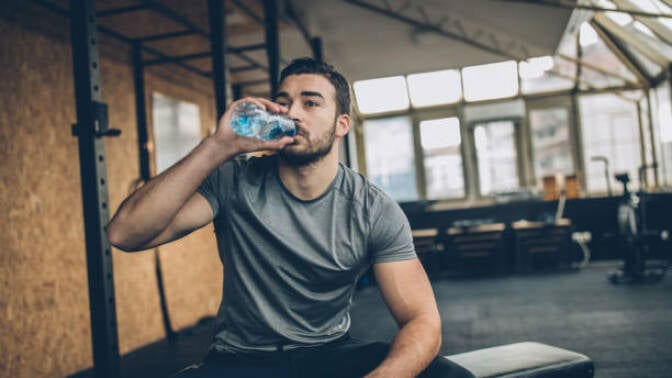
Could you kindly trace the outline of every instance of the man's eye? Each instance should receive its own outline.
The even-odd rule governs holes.
[[[306,106],[311,107],[315,107],[320,105],[315,101],[309,100],[305,102]]]

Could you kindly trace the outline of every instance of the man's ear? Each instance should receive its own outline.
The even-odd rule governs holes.
[[[342,114],[337,117],[336,124],[336,131],[335,135],[339,137],[343,137],[347,134],[350,129],[351,125],[351,119],[349,115],[345,114]]]

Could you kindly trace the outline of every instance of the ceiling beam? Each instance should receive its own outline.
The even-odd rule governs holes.
[[[565,0],[503,0],[509,2],[524,3],[568,9],[580,9],[598,12],[617,12],[630,14],[632,16],[636,16],[654,18],[662,17],[663,18],[672,18],[672,14],[647,12],[633,9],[616,9],[606,8],[598,6],[578,4],[574,2]]]
[[[600,38],[614,55],[637,77],[637,79],[643,87],[648,88],[651,86],[651,81],[644,68],[640,66],[640,65],[631,54],[624,49],[616,37],[612,35],[608,29],[595,20],[589,22]]]
[[[634,20],[635,19],[643,24],[653,31],[655,34],[665,42],[672,45],[672,31],[659,21],[659,20],[646,17],[634,16]],[[611,0],[619,7],[624,7],[635,8],[638,6],[631,0]]]
[[[661,1],[668,6],[672,8],[672,0],[659,0]]]
[[[635,77],[635,79],[629,78],[624,75],[610,71],[598,66],[585,61],[584,59],[580,59],[569,56],[565,54],[559,54],[555,55],[561,58],[572,62],[588,68],[599,73],[609,77],[615,78],[620,80],[634,84],[640,84]]]
[[[637,50],[655,63],[664,67],[667,66],[668,62],[667,58],[661,54],[638,36],[622,27],[606,15],[601,13],[597,13],[592,20],[604,28],[610,33],[626,43],[633,48]]]
[[[150,4],[153,10],[163,16],[184,26],[198,34],[210,39],[210,34],[192,22],[182,15],[165,5],[155,0],[146,0],[146,3]],[[268,69],[263,65],[242,52],[233,52],[235,55],[251,64],[257,65],[260,68]]]

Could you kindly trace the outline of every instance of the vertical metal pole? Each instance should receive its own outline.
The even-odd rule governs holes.
[[[133,69],[136,110],[136,119],[138,139],[140,180],[144,183],[148,181],[151,177],[150,166],[150,156],[148,146],[148,135],[146,109],[145,84],[144,79],[144,67],[142,55],[143,46],[141,41],[135,40],[132,46]],[[160,257],[158,251],[158,247],[154,249],[155,269],[160,300],[160,304],[164,328],[168,340],[172,342],[175,338],[175,333],[172,329],[166,301]]]
[[[575,147],[573,156],[575,159],[575,170],[576,170],[580,186],[584,190],[584,194],[588,192],[585,158],[584,153],[583,135],[581,113],[580,115],[578,100],[578,91],[573,90],[570,96],[571,106],[570,110],[575,134]],[[607,177],[607,185],[609,193],[611,197],[611,177]]]
[[[242,98],[243,90],[243,89],[242,85],[238,84],[234,84],[233,86],[232,84],[232,91],[233,99],[236,100]]]
[[[132,54],[133,60],[134,85],[135,93],[136,115],[138,141],[139,155],[139,166],[140,176],[143,182],[149,181],[151,175],[150,173],[149,152],[147,146],[148,138],[145,95],[144,74],[144,67],[142,57],[142,41],[134,41]]]
[[[119,376],[120,363],[115,306],[111,248],[104,229],[109,220],[108,197],[106,181],[105,153],[102,136],[107,127],[106,106],[101,101],[101,86],[97,45],[95,9],[94,0],[70,0],[71,18],[71,35],[76,103],[77,123],[74,128],[78,137],[81,181],[85,227],[91,329],[93,348],[94,370],[96,377],[114,377]]]
[[[277,11],[277,5],[275,0],[263,0],[264,11],[265,31],[269,69],[269,82],[271,90],[271,95],[274,96],[278,89],[280,52],[279,51],[278,20]]]
[[[224,0],[208,0],[208,5],[210,32],[210,38],[212,54],[212,61],[213,79],[217,116],[217,121],[224,113],[227,105],[226,88],[228,83],[226,57],[227,46],[226,37],[226,17],[225,13]]]
[[[651,159],[652,164],[657,163],[657,151],[655,133],[652,110],[651,92],[651,88],[645,88],[647,95],[647,112],[649,127],[649,135],[651,146]],[[658,188],[660,183],[659,180],[659,167],[653,168],[654,186],[656,188]]]
[[[640,100],[636,100],[636,107],[638,119],[638,125],[640,148],[640,153],[641,165],[643,166],[647,164],[645,141],[644,129],[643,122],[643,117]],[[643,191],[648,185],[648,178],[644,170],[644,175],[640,175],[639,180],[644,180],[639,182],[639,186]]]
[[[320,62],[323,62],[324,60],[322,39],[319,37],[315,37],[310,40],[311,44],[311,48],[313,56],[314,59]]]

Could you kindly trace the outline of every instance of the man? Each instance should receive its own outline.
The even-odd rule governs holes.
[[[143,250],[177,239],[213,221],[220,255],[224,266],[224,293],[218,316],[221,324],[215,335],[210,354],[199,368],[183,372],[184,376],[307,377],[416,377],[434,360],[430,370],[446,372],[443,359],[435,359],[441,343],[441,324],[431,286],[415,254],[408,221],[396,203],[362,177],[338,163],[338,144],[351,128],[349,87],[346,80],[329,65],[305,58],[293,61],[281,74],[280,85],[274,102],[260,98],[248,98],[233,102],[219,121],[217,129],[181,161],[140,188],[123,203],[106,230],[112,244],[125,251]],[[349,337],[350,318],[349,310],[356,283],[371,264],[383,297],[400,328],[392,344],[363,342]],[[274,113],[285,113],[296,122],[297,136],[268,141],[238,136],[230,127],[232,109],[241,101],[253,102]],[[279,153],[269,157],[242,159],[239,154],[273,149]]]

